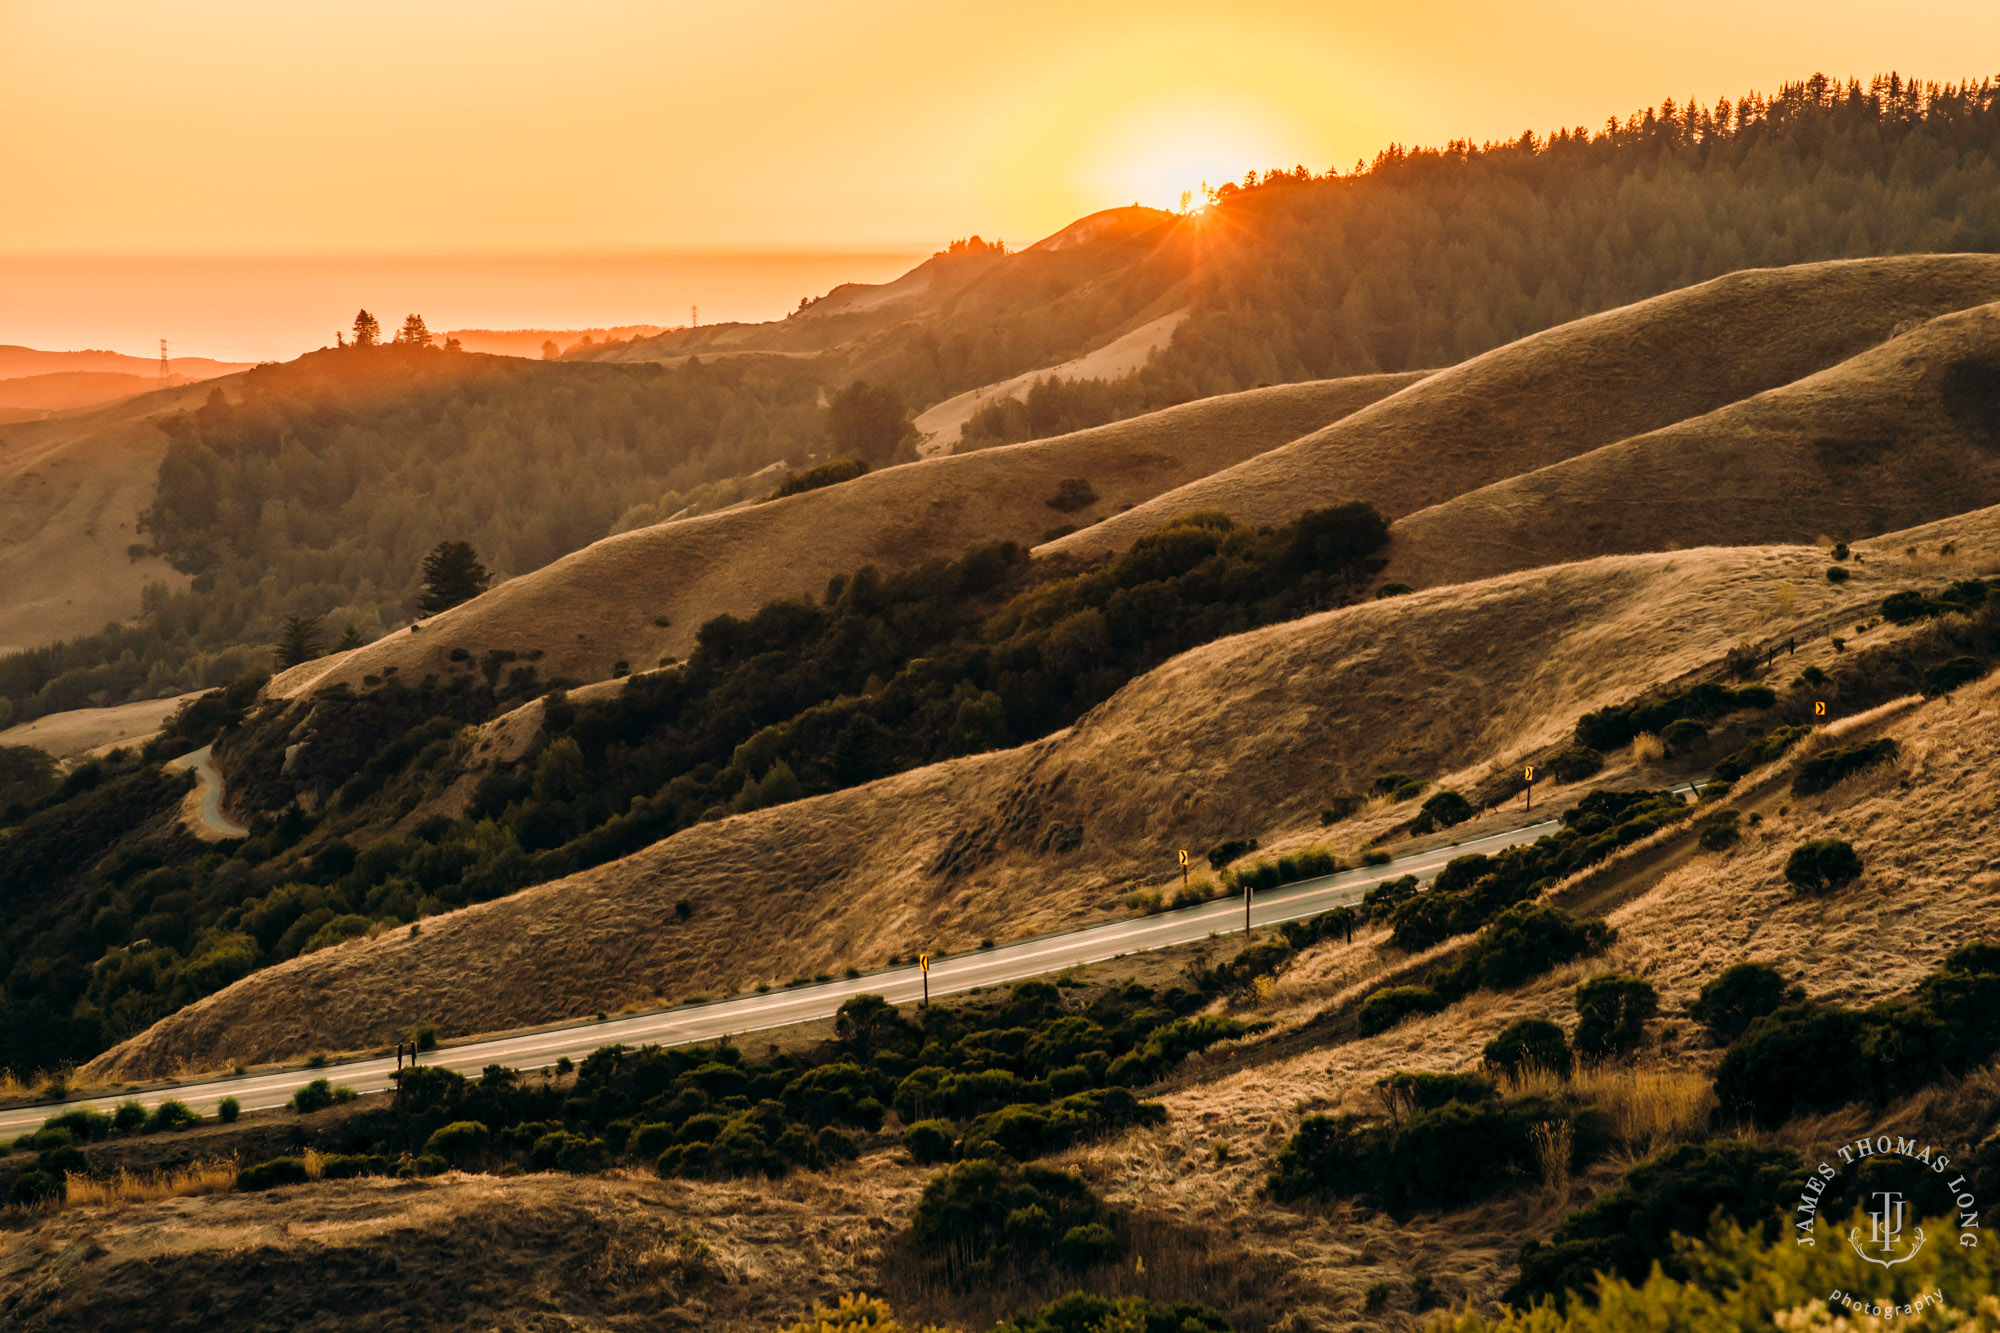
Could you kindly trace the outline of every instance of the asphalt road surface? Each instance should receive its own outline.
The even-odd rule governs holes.
[[[203,825],[215,833],[231,839],[248,837],[249,830],[229,819],[222,811],[223,782],[219,772],[212,763],[211,746],[205,746],[171,762],[174,767],[193,769],[197,777],[201,795],[199,817]]]
[[[467,1041],[424,1053],[422,1062],[474,1074],[491,1064],[536,1071],[565,1056],[579,1060],[606,1044],[671,1045],[705,1041],[831,1017],[848,998],[876,993],[897,1004],[913,1003],[923,995],[923,976],[914,965],[861,976],[608,1020]],[[1243,899],[1235,897],[1150,916],[1126,919],[933,960],[928,979],[932,997],[1014,981],[1142,951],[1166,948],[1244,929]],[[1396,859],[1392,862],[1299,882],[1257,895],[1251,912],[1254,926],[1269,926],[1353,902],[1382,880],[1411,874],[1428,883],[1450,859],[1474,852],[1491,854],[1554,832],[1558,821],[1549,820]],[[282,1106],[303,1085],[322,1077],[365,1094],[393,1087],[394,1058],[376,1057],[330,1064],[320,1069],[295,1068],[164,1087],[133,1095],[149,1107],[169,1098],[182,1101],[208,1119],[224,1097],[235,1097],[246,1111]],[[81,1105],[110,1111],[125,1095],[0,1110],[0,1140],[32,1131],[53,1113]]]

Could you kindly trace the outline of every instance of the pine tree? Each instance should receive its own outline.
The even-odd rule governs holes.
[[[341,635],[335,644],[332,651],[339,652],[351,651],[364,645],[364,640],[357,627],[350,621],[346,625]]]
[[[373,347],[380,343],[381,331],[379,321],[364,308],[358,312],[353,325],[354,345],[358,347]]]
[[[432,336],[420,314],[412,313],[407,315],[400,331],[395,340],[397,344],[412,347],[430,347],[432,340]]]
[[[479,560],[470,544],[461,540],[447,540],[439,544],[424,560],[422,570],[424,588],[419,606],[425,614],[434,614],[464,602],[484,591],[493,577]]]
[[[294,615],[286,618],[277,647],[277,658],[281,668],[290,668],[314,659],[320,655],[317,642],[322,618],[316,615]]]

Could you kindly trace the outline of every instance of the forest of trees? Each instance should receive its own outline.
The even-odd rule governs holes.
[[[968,446],[1034,438],[1259,384],[1449,365],[1553,325],[1745,268],[1898,253],[2000,251],[2000,83],[1945,87],[1889,76],[1843,84],[1821,77],[1731,102],[1669,101],[1591,132],[1581,127],[1494,144],[1453,143],[1436,150],[1393,146],[1347,175],[1272,170],[1218,190],[1208,216],[1174,224],[1203,261],[1187,267],[1189,315],[1168,347],[1135,375],[1101,384],[1065,385],[1063,394],[991,407],[967,429]],[[1037,336],[998,320],[940,338],[908,334],[898,369],[873,368],[920,403],[1063,358],[1011,364],[1004,349]],[[1093,296],[1106,329],[1137,311],[1116,289]],[[943,382],[928,395],[936,361],[972,362],[985,377]],[[1043,334],[1066,326],[1061,316],[1040,321]]]

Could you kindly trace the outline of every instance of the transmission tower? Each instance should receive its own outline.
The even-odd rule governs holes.
[[[698,327],[698,306],[691,306],[691,327]]]
[[[158,376],[161,386],[165,386],[171,375],[168,351],[168,342],[163,337],[160,341],[160,358],[158,372]]]

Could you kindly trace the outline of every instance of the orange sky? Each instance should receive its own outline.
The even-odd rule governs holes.
[[[1005,6],[809,0],[0,0],[0,254],[533,253],[697,247],[927,246],[974,231],[1023,243],[1109,203],[1170,203],[1179,189],[1271,164],[1348,165],[1393,139],[1423,143],[1587,123],[1666,97],[1711,100],[1823,69],[1843,75],[1893,67],[1953,79],[2000,67],[2000,6],[1986,0],[1608,5],[1596,0],[1207,3],[1018,0]]]

